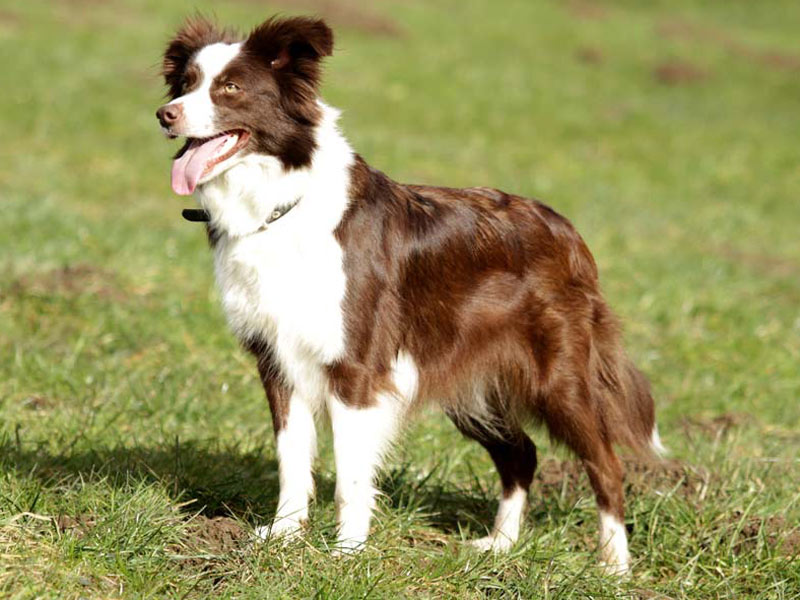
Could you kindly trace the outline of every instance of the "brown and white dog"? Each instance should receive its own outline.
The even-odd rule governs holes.
[[[474,543],[483,550],[505,551],[517,540],[527,496],[537,462],[535,447],[522,428],[529,422],[544,424],[552,437],[570,447],[585,465],[600,510],[600,552],[609,572],[627,572],[630,562],[623,519],[623,468],[612,447],[619,442],[637,449],[659,446],[649,385],[622,350],[618,322],[600,294],[596,265],[584,242],[566,219],[539,202],[486,188],[457,189],[399,184],[371,167],[351,148],[337,126],[337,112],[319,99],[320,60],[333,52],[333,34],[323,21],[310,18],[269,19],[243,40],[199,17],[187,22],[168,45],[162,66],[171,101],[156,112],[167,135],[187,138],[172,167],[172,187],[177,194],[193,194],[206,213],[223,307],[234,334],[255,356],[271,410],[279,457],[280,494],[274,523],[258,530],[261,536],[295,536],[307,518],[316,443],[315,418],[326,410],[332,423],[337,479],[338,548],[351,552],[366,542],[374,503],[376,469],[408,413],[425,402],[436,401],[463,434],[480,442],[489,452],[503,481],[499,509],[491,534]]]

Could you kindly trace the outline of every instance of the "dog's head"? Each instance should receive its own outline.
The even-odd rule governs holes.
[[[333,32],[322,20],[304,17],[269,20],[254,29],[246,39],[238,41],[234,31],[219,28],[203,17],[188,20],[168,44],[163,60],[163,73],[171,101],[158,109],[157,116],[163,130],[169,137],[186,137],[186,143],[176,157],[172,171],[172,189],[179,194],[191,194],[197,186],[214,178],[249,154],[256,153],[277,157],[286,169],[309,165],[314,148],[314,129],[322,114],[317,100],[321,59],[333,52]]]

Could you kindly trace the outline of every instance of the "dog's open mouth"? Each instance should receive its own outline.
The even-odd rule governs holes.
[[[242,130],[230,130],[209,138],[200,139],[196,138],[189,138],[181,154],[174,160],[171,175],[172,188],[175,193],[181,195],[188,195],[192,194],[201,178],[209,173],[217,165],[229,159],[245,146],[250,137],[249,132]]]

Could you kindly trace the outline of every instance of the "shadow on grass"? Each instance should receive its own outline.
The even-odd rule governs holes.
[[[275,513],[279,489],[277,461],[263,448],[245,450],[235,447],[223,447],[212,442],[178,440],[171,446],[161,445],[153,447],[121,446],[69,450],[62,453],[51,453],[42,446],[32,447],[0,439],[0,473],[15,471],[20,477],[37,480],[45,489],[69,488],[80,482],[102,482],[120,489],[130,489],[141,484],[159,484],[175,502],[183,503],[186,514],[198,513],[208,517],[233,516],[258,525],[268,522]],[[463,532],[483,534],[492,519],[497,506],[496,500],[477,486],[467,489],[457,487],[430,476],[422,480],[405,464],[387,472],[380,480],[379,487],[393,510],[413,511],[424,518],[431,526],[445,533]],[[324,472],[316,476],[316,509],[332,507],[335,495],[335,477]],[[22,512],[29,507],[15,507]]]
[[[42,448],[31,448],[0,439],[0,468],[2,472],[15,471],[21,476],[38,479],[46,488],[69,487],[78,481],[97,482],[103,481],[116,488],[129,489],[143,483],[158,483],[177,502],[186,503],[185,510],[192,513],[199,512],[207,516],[237,515],[241,517],[270,515],[274,513],[278,490],[277,461],[267,457],[262,449],[244,451],[235,447],[226,448],[207,442],[178,440],[171,446],[161,445],[153,447],[129,446],[100,447],[84,450],[74,450],[53,454]]]
[[[447,534],[452,534],[462,532],[470,536],[484,535],[494,518],[498,503],[491,492],[486,492],[477,481],[470,488],[458,487],[438,477],[437,467],[422,478],[407,462],[385,472],[379,482],[379,488],[387,498],[389,506],[394,510],[412,512],[423,517],[427,524]]]

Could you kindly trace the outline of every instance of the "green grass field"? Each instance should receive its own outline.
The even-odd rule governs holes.
[[[400,0],[366,4],[351,0],[287,3],[130,0],[0,0],[0,64],[5,84],[0,99],[0,532],[0,598],[691,598],[800,598],[800,42],[800,4],[794,0],[666,1]],[[160,134],[154,114],[164,91],[157,76],[161,49],[176,25],[196,7],[246,29],[277,11],[329,13],[338,33],[337,54],[328,62],[324,97],[344,110],[343,129],[368,161],[401,181],[492,186],[540,198],[574,221],[597,257],[606,294],[625,322],[629,351],[653,382],[662,437],[673,453],[663,465],[629,461],[627,516],[635,573],[626,581],[604,578],[595,565],[596,512],[587,481],[569,456],[536,431],[541,469],[532,491],[523,539],[509,556],[479,556],[464,541],[483,534],[493,515],[499,483],[487,455],[435,412],[420,414],[387,464],[371,547],[355,558],[331,558],[334,476],[329,435],[323,434],[313,518],[305,540],[287,547],[248,542],[253,526],[267,522],[275,509],[278,482],[269,412],[252,362],[225,329],[203,230],[180,219],[183,201],[169,191],[169,160],[176,147]]]

